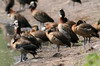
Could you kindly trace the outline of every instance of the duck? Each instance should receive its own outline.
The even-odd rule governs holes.
[[[31,35],[27,35],[26,37],[26,33],[24,36],[17,36],[17,35],[12,39],[10,45],[9,43],[9,48],[11,48],[11,49],[19,51],[21,53],[21,57],[20,62],[26,61],[28,59],[27,56],[28,53],[32,54],[35,59],[35,55],[37,55],[37,52],[36,52],[39,47],[41,44],[37,41],[35,37]]]
[[[59,24],[58,22],[58,27],[57,27],[59,31],[60,32],[66,37],[70,40],[69,41],[73,43],[73,44],[78,43],[79,38],[78,37],[72,30],[70,26],[67,24],[66,23],[63,19],[66,18],[64,17],[66,16],[61,13],[65,11],[62,9],[61,8],[60,12],[59,16],[60,14]]]
[[[49,39],[52,43],[57,45],[58,51],[59,53],[60,49],[60,45],[64,45],[70,47],[71,47],[70,41],[67,39],[69,38],[67,38],[60,32],[56,30],[57,29],[53,27],[51,28],[50,28],[46,30],[46,34]]]
[[[84,42],[83,45],[85,49],[85,43],[86,45],[87,38],[95,37],[99,38],[98,30],[95,29],[92,25],[88,24],[85,22],[81,20],[80,19],[77,23],[72,26],[72,28],[73,32],[74,32],[79,35],[83,37],[84,38]]]
[[[21,26],[19,27],[24,28],[26,27],[31,29],[32,27],[29,23],[28,21],[24,16],[17,12],[12,9],[11,8],[8,12],[7,10],[7,15],[14,21],[19,20],[17,21],[21,23]]]
[[[29,6],[29,8],[33,17],[38,21],[40,22],[40,27],[45,26],[44,25],[44,23],[49,22],[54,22],[53,18],[52,18],[45,12],[41,10],[36,9],[37,5],[37,3],[33,1],[32,1]],[[41,25],[42,25],[43,26],[41,26]]]
[[[14,27],[15,34],[11,41],[11,42],[8,46],[9,48],[20,51],[21,53],[21,58],[20,62],[26,61],[27,59],[27,57],[26,57],[28,53],[32,54],[34,57],[34,59],[36,54],[38,53],[36,51],[39,47],[40,49],[41,43],[32,35],[28,33],[30,32],[26,31],[23,31],[22,33],[20,26],[21,25],[20,22],[19,23],[18,20],[14,21],[14,23],[15,23],[13,27]]]

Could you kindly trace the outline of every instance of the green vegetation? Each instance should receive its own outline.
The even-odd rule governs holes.
[[[86,66],[100,66],[100,53],[92,53],[94,54],[89,54],[86,58],[87,60],[85,64],[83,65]]]
[[[11,65],[14,61],[14,56],[18,54],[16,52],[12,52],[11,50],[7,48],[7,43],[4,39],[3,41],[3,34],[1,32],[0,37],[0,66],[11,66]]]

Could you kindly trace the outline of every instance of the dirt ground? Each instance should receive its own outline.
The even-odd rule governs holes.
[[[16,64],[15,62],[14,66],[83,66],[85,62],[86,58],[87,55],[91,53],[97,52],[98,50],[99,49],[93,50],[88,50],[90,49],[89,42],[86,46],[86,49],[84,50],[83,46],[76,46],[71,48],[61,47],[60,50],[60,54],[57,53],[57,48],[53,45],[43,46],[43,47],[36,57],[37,58],[33,58],[33,60],[31,55],[27,55],[31,58],[30,59],[24,62]],[[97,44],[98,46],[99,42],[100,41],[96,41],[99,39],[92,41],[91,41],[90,45],[93,46],[95,46]],[[100,50],[100,47],[99,48]]]
[[[91,48],[90,47],[88,44],[92,45],[90,46],[98,45],[100,43],[100,39],[94,38],[92,38],[91,42],[86,45],[87,50],[85,51],[82,46],[76,46],[71,48],[61,47],[60,50],[61,50],[60,53],[61,55],[58,57],[53,57],[54,54],[57,53],[57,49],[54,45],[44,46],[43,47],[41,50],[43,52],[39,52],[35,59],[30,59],[24,62],[16,64],[13,65],[16,66],[83,66],[84,62],[85,63],[84,59],[85,61],[85,56],[86,56],[90,53],[96,52],[94,51],[86,51]],[[59,10],[63,8],[65,10],[66,16],[69,20],[72,20],[76,22],[77,21],[81,19],[86,21],[87,23],[92,24],[96,22],[100,19],[100,0],[82,0],[82,5],[77,3],[76,2],[75,6],[73,6],[73,2],[71,2],[71,0],[39,0],[39,1],[37,9],[42,10],[48,13],[55,21],[56,22],[58,22],[59,14],[58,15]],[[1,2],[0,5],[0,22],[3,23],[11,22],[11,20],[9,19],[4,11],[4,4],[0,1]],[[20,13],[26,17],[31,25],[38,24],[38,23],[31,15],[30,11],[28,9],[26,10],[27,11]],[[14,8],[16,10],[17,10],[19,6],[18,4],[18,2]],[[80,40],[83,40],[81,37]],[[81,44],[84,42],[80,42]],[[100,46],[99,48],[96,50],[100,49]]]

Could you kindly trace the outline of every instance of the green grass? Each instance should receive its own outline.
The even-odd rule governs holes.
[[[94,54],[89,54],[86,58],[87,60],[85,64],[83,65],[86,66],[100,66],[100,53],[92,53]]]
[[[3,38],[3,34],[1,32],[0,37],[0,66],[11,66],[12,63],[13,65],[14,60],[14,56],[18,54],[16,52],[12,52],[11,50],[7,48],[7,42],[6,41],[1,38]]]

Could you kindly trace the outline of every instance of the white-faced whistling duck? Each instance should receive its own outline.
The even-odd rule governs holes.
[[[73,2],[73,7],[75,4],[75,2],[82,4],[81,0],[72,0]]]
[[[15,35],[17,35],[21,36],[21,26],[20,28],[21,24],[18,20],[15,20],[12,25],[14,28]]]
[[[5,10],[6,12],[10,10],[11,7],[12,9],[15,3],[15,0],[4,0],[5,4]]]
[[[57,45],[58,49],[58,51],[59,53],[60,45],[66,45],[70,47],[71,47],[71,45],[69,41],[61,32],[57,31],[55,27],[53,28],[54,27],[51,28],[46,30],[46,34],[49,39],[52,43]]]
[[[12,19],[14,20],[18,20],[21,24],[21,26],[19,27],[23,28],[27,27],[31,28],[31,26],[26,18],[22,15],[18,13],[11,9],[8,11],[7,12],[8,16]]]
[[[100,31],[100,20],[94,24],[93,23],[93,27],[99,31]]]
[[[25,6],[27,3],[29,5],[31,1],[39,2],[37,1],[39,0],[16,0],[18,1],[20,5],[20,9],[22,10]]]
[[[30,36],[28,35],[29,36],[24,35],[26,36],[21,36],[17,37],[19,36],[16,37],[16,36],[12,39],[10,44],[9,47],[10,48],[17,50],[21,52],[21,58],[20,62],[26,61],[28,58],[26,57],[28,53],[32,54],[35,59],[35,55],[37,54],[36,50],[40,47],[41,44],[37,41],[35,37],[31,35]]]
[[[60,11],[60,19],[58,25],[58,29],[63,35],[69,39],[69,41],[73,43],[74,45],[74,43],[78,43],[79,38],[77,36],[70,28],[68,24],[65,24],[67,23],[63,20],[65,16],[66,15],[62,15],[65,14],[62,12],[64,12],[62,8]]]
[[[83,37],[84,38],[84,42],[83,45],[85,49],[85,45],[87,41],[87,38],[95,37],[99,38],[98,30],[97,30],[89,24],[86,24],[88,23],[81,21],[83,20],[79,20],[76,24],[72,26],[72,28],[73,32],[74,32],[79,35]]]
[[[40,10],[38,10],[36,9],[37,5],[37,3],[32,1],[30,4],[29,8],[30,8],[32,15],[35,19],[41,23],[42,23],[41,25],[40,23],[40,28],[41,26],[43,24],[44,25],[43,23],[50,22],[54,22],[54,20],[46,13]]]
[[[63,9],[60,10],[60,16],[59,14],[60,18],[62,14],[64,16],[62,17],[64,22],[66,22],[66,24],[68,24],[71,29],[72,25],[77,24],[73,21],[70,21],[66,16],[65,18],[65,13]]]
[[[24,36],[29,37],[27,36],[32,36],[34,35],[31,35],[29,31],[21,31],[21,26],[20,28],[21,23],[20,22],[19,23],[17,19],[16,22],[15,20],[13,25],[15,26],[13,26],[15,31],[15,36],[18,36],[16,35],[20,36]],[[26,27],[26,29],[27,29],[27,28]],[[34,38],[35,38],[36,37],[34,37]]]
[[[25,31],[21,33],[21,30],[19,22],[16,20],[14,23],[14,27],[16,35],[15,33],[15,35],[11,42],[12,43],[8,45],[9,48],[13,48],[19,50],[21,53],[21,63],[24,59],[24,62],[27,58],[26,57],[27,53],[31,53],[35,58],[36,51],[35,53],[36,49],[38,49],[41,45],[40,41],[39,43],[38,41],[35,37],[28,33],[28,31]]]

